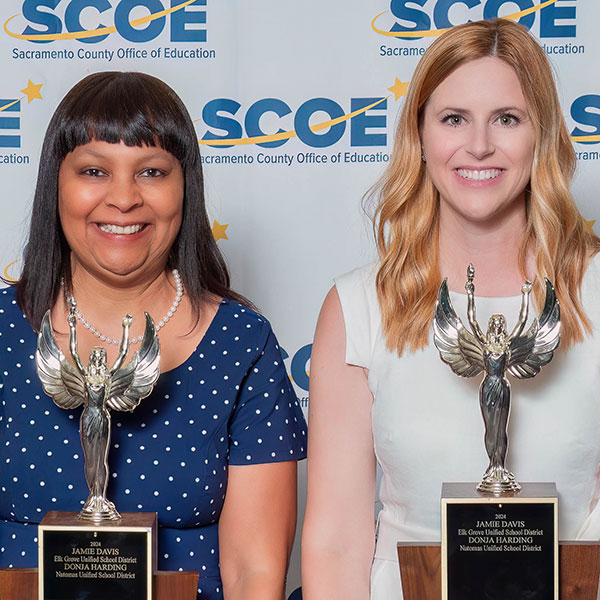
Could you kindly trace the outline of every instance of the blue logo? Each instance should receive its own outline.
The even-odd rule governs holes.
[[[312,344],[307,344],[299,349],[292,358],[290,368],[291,380],[301,389],[308,392],[309,388],[309,365],[312,349]],[[282,348],[282,355],[284,359],[289,358],[289,354]]]
[[[537,4],[531,0],[390,0],[390,12],[395,21],[391,27],[384,28],[383,24],[388,11],[377,14],[372,22],[372,29],[381,35],[412,40],[441,35],[446,30],[462,23],[483,19],[490,19],[500,17],[516,21],[529,30],[539,20],[539,38],[576,38],[576,26],[573,21],[576,17],[575,0],[545,0]],[[507,14],[508,8],[504,5],[510,5],[514,9],[515,4],[519,7],[518,11]]]
[[[350,129],[350,145],[354,147],[375,146],[387,146],[387,97],[371,98],[350,98],[348,113],[338,101],[324,97],[317,97],[307,100],[293,110],[287,102],[277,98],[265,98],[257,100],[244,111],[241,104],[235,100],[226,98],[213,99],[204,106],[202,113],[202,121],[209,128],[199,142],[204,145],[227,147],[253,144],[267,148],[280,147],[292,138],[298,138],[306,145],[315,148],[327,148],[339,142],[347,130]],[[261,127],[261,118],[267,114],[274,115],[276,121],[281,124],[276,133],[272,134],[265,133]],[[311,124],[314,115],[324,115],[323,120],[316,124]]]
[[[159,37],[169,22],[170,42],[207,42],[206,19],[206,0],[70,0],[66,2],[59,0],[23,0],[22,15],[14,15],[5,22],[4,31],[13,38],[39,43],[46,43],[59,40],[77,40],[83,43],[97,43],[104,40],[110,35],[115,33],[129,42],[136,43],[149,42]],[[85,10],[86,20],[93,14],[95,19],[95,25],[90,29],[85,29],[82,23],[82,15]],[[20,16],[27,22],[26,27],[19,33],[15,30],[16,26],[10,22]],[[147,14],[132,20],[131,12],[141,10]]]
[[[577,126],[571,131],[572,140],[579,143],[594,144],[600,143],[600,95],[594,94],[588,94],[579,97],[572,102],[570,113],[572,118],[577,124],[586,128],[585,130]]]
[[[21,104],[20,100],[12,99],[0,99],[0,148],[21,148],[21,137],[14,132],[20,130],[20,117],[13,114],[20,113],[21,108]],[[11,131],[11,133],[3,133],[6,131]],[[9,116],[4,113],[11,113]]]

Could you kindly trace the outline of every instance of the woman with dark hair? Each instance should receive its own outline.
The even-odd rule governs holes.
[[[311,362],[308,495],[303,537],[303,591],[305,600],[383,600],[402,597],[396,547],[397,541],[432,541],[440,537],[440,493],[442,481],[475,481],[487,467],[476,380],[458,378],[441,360],[432,338],[432,322],[438,289],[445,278],[457,313],[465,321],[471,287],[465,288],[465,272],[470,262],[476,267],[477,307],[480,323],[498,313],[517,323],[527,279],[532,282],[530,319],[543,308],[546,277],[553,283],[560,303],[561,337],[559,352],[539,376],[525,384],[515,379],[508,466],[524,481],[556,481],[560,495],[559,532],[561,539],[600,539],[600,337],[592,325],[600,321],[600,240],[578,211],[569,189],[576,162],[548,60],[536,39],[521,26],[504,18],[470,23],[449,29],[428,48],[412,76],[398,124],[391,161],[374,191],[378,201],[374,226],[379,261],[337,278],[324,303],[317,326]],[[381,468],[379,526],[375,537],[374,508],[377,463]],[[507,402],[506,387],[501,387],[500,400]]]
[[[37,555],[36,525],[48,510],[79,510],[87,492],[76,414],[57,408],[41,390],[34,361],[37,333],[44,313],[50,309],[56,342],[65,356],[69,356],[69,300],[77,300],[77,343],[82,357],[97,345],[105,346],[109,365],[118,357],[123,315],[132,314],[131,336],[132,352],[142,337],[146,311],[154,318],[160,341],[160,377],[151,395],[143,400],[133,413],[115,413],[109,459],[112,472],[108,494],[120,510],[159,513],[158,569],[200,571],[198,597],[210,599],[281,600],[296,520],[296,461],[305,455],[305,424],[270,325],[247,300],[230,289],[227,268],[213,238],[205,208],[200,158],[195,129],[181,100],[164,82],[145,74],[106,72],[87,76],[66,95],[53,115],[43,145],[29,236],[20,281],[0,293],[0,352],[3,384],[0,417],[3,454],[0,499],[0,563],[4,566],[34,566]]]

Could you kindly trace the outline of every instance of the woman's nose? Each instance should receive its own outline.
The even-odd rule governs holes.
[[[474,125],[469,133],[469,137],[466,144],[466,149],[472,156],[478,160],[481,160],[494,153],[495,149],[493,141],[493,137],[488,125],[483,123]]]
[[[123,176],[117,175],[112,177],[112,180],[106,195],[105,200],[106,204],[116,207],[122,212],[127,212],[136,207],[140,206],[143,202],[143,198],[137,185],[134,179],[128,176]]]

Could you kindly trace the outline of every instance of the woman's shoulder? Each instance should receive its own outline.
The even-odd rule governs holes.
[[[338,288],[341,286],[344,287],[364,288],[368,290],[375,287],[375,280],[378,268],[378,264],[374,262],[361,266],[355,268],[345,273],[334,278],[335,283]]]
[[[218,312],[225,318],[237,323],[241,323],[245,325],[249,324],[264,325],[270,326],[268,319],[257,310],[249,307],[234,300],[227,298],[221,298]]]
[[[340,276],[334,278],[335,286],[338,293],[344,314],[348,316],[353,313],[361,315],[368,313],[376,317],[379,317],[379,311],[375,281],[378,267],[377,263],[371,263],[366,265],[356,268]]]
[[[11,286],[0,289],[0,353],[4,357],[6,352],[10,352],[12,357],[20,361],[31,354],[32,348],[36,344],[37,334],[33,330],[18,305],[16,299],[16,289]]]
[[[10,286],[0,289],[0,329],[4,329],[3,323],[14,320],[23,321],[23,325],[27,324],[26,319],[17,303],[16,296],[16,288],[13,286]],[[17,325],[13,323],[12,327]]]
[[[8,286],[0,289],[0,305],[3,307],[12,305],[16,306],[16,288],[13,286]]]
[[[245,338],[252,338],[258,345],[262,339],[264,342],[273,330],[269,321],[266,317],[256,310],[231,299],[223,298],[220,303],[215,320],[217,326],[221,331],[239,335]]]
[[[375,285],[375,281],[378,267],[377,263],[372,263],[353,270],[341,276],[334,279],[341,306],[346,336],[346,363],[369,368],[372,353],[381,329],[381,318]]]

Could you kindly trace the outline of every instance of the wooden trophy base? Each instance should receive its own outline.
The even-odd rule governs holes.
[[[584,542],[564,541],[559,543],[559,558],[560,572],[559,595],[560,600],[598,600],[600,573],[600,542]],[[397,545],[404,600],[441,600],[441,543],[425,543],[401,542]]]
[[[123,513],[119,520],[95,522],[79,519],[76,512],[48,512],[38,527],[39,549],[39,600],[77,600],[81,598],[98,599],[115,598],[137,600],[152,600],[153,574],[156,570],[156,552],[157,520],[156,513]]]
[[[153,600],[196,600],[199,573],[188,571],[181,572],[177,571],[158,571],[153,574],[153,587],[154,591]],[[0,568],[0,599],[5,600],[38,600],[38,570],[33,568],[29,569],[23,568]]]
[[[555,483],[523,483],[520,490],[497,496],[479,492],[476,483],[444,483],[442,487],[441,509],[442,537],[442,600],[472,600],[476,598],[487,598],[491,600],[506,600],[510,598],[527,598],[531,600],[559,600],[558,519],[558,496]]]

